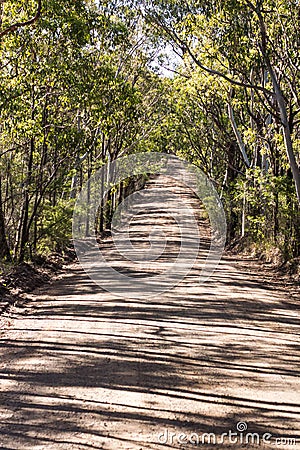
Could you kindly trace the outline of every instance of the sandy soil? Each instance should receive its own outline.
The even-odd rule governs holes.
[[[11,310],[10,317],[2,318],[0,357],[1,361],[0,448],[24,450],[29,449],[73,449],[142,449],[199,448],[212,449],[271,448],[300,449],[300,335],[299,292],[283,279],[277,278],[251,258],[224,257],[218,269],[203,286],[197,283],[202,254],[193,269],[177,286],[161,295],[148,299],[141,293],[137,299],[120,298],[93,283],[77,264],[68,267],[65,273],[49,287],[42,288],[27,296],[27,302]],[[149,222],[139,221],[139,235],[149,233]],[[254,442],[246,443],[246,432],[257,433]],[[195,199],[186,193],[185,200],[195,207]],[[111,253],[111,242],[109,238],[102,245]],[[239,435],[228,438],[229,430],[235,434],[239,422]],[[288,438],[295,438],[297,443],[288,442]],[[202,433],[212,433],[210,440]],[[199,223],[205,230],[205,221]]]

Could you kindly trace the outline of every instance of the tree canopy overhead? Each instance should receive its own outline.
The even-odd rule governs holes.
[[[10,1],[1,2],[0,13],[1,63],[0,80],[0,258],[23,260],[41,252],[62,251],[70,237],[70,224],[74,199],[86,179],[106,162],[132,152],[147,151],[171,152],[201,167],[216,185],[226,208],[229,226],[228,241],[244,235],[251,242],[278,247],[286,258],[299,255],[300,153],[299,39],[300,3],[295,0],[246,0],[204,1],[158,0],[136,1],[50,0]],[[101,207],[99,229],[108,225],[113,210],[126,187],[120,185],[120,192],[112,192]],[[170,48],[176,57],[167,57]]]

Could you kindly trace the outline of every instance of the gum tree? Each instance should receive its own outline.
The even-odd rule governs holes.
[[[299,82],[298,68],[299,54],[299,6],[296,0],[285,2],[277,0],[258,0],[254,2],[246,0],[231,0],[207,2],[174,0],[170,2],[155,1],[143,1],[141,11],[144,16],[156,29],[159,36],[171,44],[182,57],[208,74],[218,77],[234,88],[244,90],[246,96],[252,96],[270,115],[273,121],[279,121],[283,132],[285,149],[291,171],[293,176],[298,203],[300,203],[300,173],[294,141],[294,135],[298,124],[299,104],[298,86]],[[237,127],[236,134],[241,150],[243,149]],[[232,111],[229,107],[229,116],[234,127]],[[245,152],[244,158],[247,163]]]

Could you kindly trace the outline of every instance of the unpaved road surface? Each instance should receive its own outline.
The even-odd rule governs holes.
[[[227,449],[231,448],[300,449],[300,347],[299,294],[281,279],[277,279],[257,262],[247,258],[225,257],[212,277],[202,286],[197,282],[201,261],[197,262],[191,272],[174,288],[149,300],[142,291],[136,299],[118,297],[93,283],[77,264],[67,268],[65,274],[51,285],[35,291],[23,306],[12,308],[11,317],[2,319],[0,356],[1,360],[0,449],[54,449],[76,450],[83,449],[157,449],[184,448]],[[139,220],[139,235],[149,234],[148,220]],[[103,245],[110,251],[111,242],[109,237]],[[185,201],[196,202],[187,193]],[[255,434],[246,441],[246,432]],[[205,230],[205,222],[199,223]]]

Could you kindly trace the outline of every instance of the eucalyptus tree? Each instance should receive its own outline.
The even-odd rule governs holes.
[[[140,20],[136,13],[122,3],[75,0],[49,0],[40,7],[40,3],[20,1],[15,5],[11,2],[5,2],[3,13],[3,24],[12,31],[3,33],[1,54],[2,68],[0,76],[2,106],[0,131],[1,173],[2,177],[1,190],[0,228],[2,256],[13,254],[14,259],[21,261],[39,249],[43,250],[58,248],[69,237],[71,209],[74,196],[92,173],[108,161],[141,148],[141,141],[146,139],[151,129],[159,100],[159,79],[147,68],[152,57],[147,48],[146,36],[141,32]],[[116,193],[112,202],[116,202]]]
[[[33,24],[40,18],[42,5],[40,0],[37,1],[35,14],[30,18],[26,16],[26,15],[32,6],[29,1],[26,5],[27,12],[16,4],[11,4],[11,2],[1,2],[0,7],[0,44],[4,37],[19,30],[19,29]],[[1,172],[0,175],[0,258],[11,260],[9,245],[7,239],[5,215],[2,197],[2,187]]]
[[[176,0],[168,2],[157,0],[137,2],[146,20],[153,24],[161,38],[172,44],[183,57],[208,74],[218,77],[233,87],[243,89],[245,96],[254,99],[266,113],[270,115],[273,122],[279,122],[283,133],[285,150],[294,181],[298,201],[300,204],[300,175],[298,163],[298,145],[295,135],[298,124],[299,104],[299,77],[298,73],[299,55],[299,1],[259,0],[253,2],[246,0],[231,0],[206,2],[200,1],[186,1]],[[236,126],[235,133],[243,150],[242,142]],[[229,107],[232,124],[234,125],[232,111]]]
[[[86,47],[91,43],[96,17],[95,8],[83,1],[68,2],[50,1],[43,5],[42,15],[39,7],[34,20],[14,22],[20,27],[15,33],[4,33],[1,52],[2,70],[0,74],[2,95],[1,122],[1,134],[2,168],[5,179],[2,185],[3,215],[8,232],[8,248],[13,249],[14,259],[23,260],[30,247],[35,247],[40,232],[39,227],[44,228],[38,217],[43,216],[43,210],[49,202],[55,207],[62,190],[65,190],[68,173],[73,166],[74,153],[79,137],[76,120],[79,104],[85,93],[84,72],[88,67],[83,56]],[[30,4],[22,2],[10,9],[7,1],[5,11],[9,16],[13,14],[25,16]],[[6,28],[15,31],[16,25]],[[25,27],[35,22],[35,27]]]

